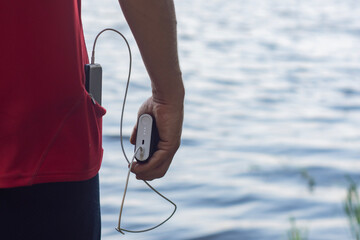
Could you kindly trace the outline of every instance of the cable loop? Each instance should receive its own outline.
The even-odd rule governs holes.
[[[128,49],[129,55],[129,67],[127,81],[124,96],[122,107],[120,122],[120,142],[122,151],[126,161],[129,165],[129,169],[125,186],[122,202],[120,209],[118,225],[115,229],[120,233],[124,234],[124,232],[137,233],[141,233],[145,232],[150,231],[162,225],[170,219],[175,213],[177,209],[176,204],[162,194],[149,184],[147,181],[143,180],[143,181],[147,186],[161,197],[170,203],[174,206],[174,210],[169,217],[159,224],[153,227],[143,230],[130,230],[124,229],[120,227],[122,212],[128,185],[129,177],[132,165],[135,159],[135,156],[141,147],[137,148],[132,158],[131,163],[129,160],[125,152],[123,141],[123,130],[122,132],[123,124],[123,119],[126,100],[130,81],[132,66],[132,55],[129,43],[128,42],[124,35],[117,30],[112,28],[106,28],[99,32],[95,38],[92,50],[91,60],[91,64],[95,64],[95,49],[97,41],[100,35],[106,31],[112,31],[118,34],[122,37],[126,44]]]

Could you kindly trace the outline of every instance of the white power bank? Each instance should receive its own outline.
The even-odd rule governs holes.
[[[139,162],[145,162],[150,159],[153,154],[156,150],[159,139],[158,132],[156,126],[155,120],[154,119],[151,115],[147,114],[143,114],[139,117],[137,125],[137,132],[136,139],[135,150],[139,148],[139,147],[143,148],[135,155],[136,160]]]

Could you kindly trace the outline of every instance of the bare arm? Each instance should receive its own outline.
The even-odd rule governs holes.
[[[176,20],[173,0],[118,0],[138,45],[141,54],[152,83],[152,96],[143,104],[139,110],[139,114],[146,113],[150,113],[155,117],[158,127],[160,138],[157,150],[147,164],[134,164],[132,170],[136,175],[138,179],[150,180],[164,176],[180,144],[183,116],[183,111],[184,89],[178,60],[177,47]],[[135,128],[130,140],[134,145],[135,139],[136,129]]]

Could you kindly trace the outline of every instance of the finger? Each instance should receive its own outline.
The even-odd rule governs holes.
[[[136,178],[139,180],[145,180],[149,181],[160,178],[164,177],[167,172],[169,168],[169,166],[163,165],[163,166],[151,172],[151,174],[143,175],[140,174],[136,175]]]
[[[136,174],[137,179],[146,180],[152,180],[154,179],[163,177],[166,173],[171,163],[174,154],[169,154],[169,152],[162,150],[158,150],[158,151],[154,153],[153,157],[146,163],[138,163],[132,167],[132,172]]]
[[[132,172],[136,174],[139,179],[145,179],[145,177],[148,181],[151,177],[153,179],[162,177],[167,171],[177,150],[180,143],[174,142],[169,143],[169,142],[160,141],[158,145],[158,149],[147,163],[138,163],[138,165],[134,165]]]
[[[161,159],[164,158],[160,156],[162,156],[161,150],[157,150],[153,155],[147,162],[140,162],[134,163],[132,168],[132,172],[136,174],[140,174],[143,175],[148,173],[148,174],[152,171],[156,169],[162,164]]]
[[[154,170],[149,174],[137,174],[136,177],[139,180],[146,180],[150,181],[156,179],[164,177],[168,169],[167,165],[162,167]]]
[[[137,124],[136,124],[133,129],[132,133],[130,137],[130,143],[134,145],[136,144],[136,140],[137,130]]]

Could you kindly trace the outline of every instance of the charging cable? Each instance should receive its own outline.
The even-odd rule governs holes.
[[[127,179],[126,180],[124,192],[120,209],[118,224],[116,230],[123,234],[125,234],[122,232],[123,228],[122,230],[120,226],[121,222],[121,219],[124,203],[126,195],[129,179],[130,174],[132,166],[134,162],[135,157],[138,151],[140,150],[140,152],[142,151],[142,147],[140,147],[136,149],[132,158],[127,175]]]
[[[143,181],[147,186],[161,197],[170,203],[174,206],[174,210],[169,217],[159,224],[153,227],[143,230],[130,230],[124,229],[120,227],[121,220],[123,207],[127,190],[131,167],[135,159],[135,155],[136,155],[138,151],[144,150],[140,147],[136,149],[134,154],[130,162],[128,158],[124,149],[123,140],[123,134],[122,130],[123,126],[123,118],[125,106],[130,80],[132,65],[132,56],[130,46],[127,40],[123,34],[116,30],[111,28],[106,28],[99,32],[96,37],[92,49],[91,64],[95,64],[95,49],[98,37],[105,31],[112,31],[120,35],[124,40],[127,46],[129,54],[129,67],[127,81],[124,96],[122,107],[120,123],[120,140],[122,151],[126,161],[128,162],[129,166],[123,197],[120,210],[119,217],[118,225],[116,229],[120,233],[124,234],[124,232],[136,233],[140,233],[149,231],[154,229],[162,225],[170,219],[175,213],[177,209],[176,204],[169,199],[163,195],[148,183],[147,181],[143,180]]]

